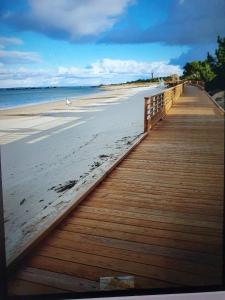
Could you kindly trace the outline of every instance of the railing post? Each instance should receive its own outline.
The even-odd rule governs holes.
[[[166,113],[165,106],[165,92],[163,92],[162,97],[162,119],[163,119]]]
[[[144,100],[144,133],[148,131],[148,126],[147,111],[147,103],[148,97],[145,97]]]

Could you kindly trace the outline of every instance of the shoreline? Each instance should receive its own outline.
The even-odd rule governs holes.
[[[4,114],[4,113],[11,112],[14,110],[27,110],[32,109],[36,110],[40,108],[44,108],[42,109],[48,108],[51,106],[66,105],[64,106],[68,108],[71,106],[67,106],[65,103],[65,99],[55,100],[52,101],[50,100],[37,103],[33,103],[21,105],[16,106],[8,108],[0,108],[0,116]],[[83,101],[88,100],[95,96],[97,99],[98,97],[98,95],[104,95],[107,93],[112,92],[110,91],[98,91],[100,92],[74,97],[68,98],[71,102],[75,102],[85,100]]]
[[[18,105],[5,108],[0,106],[0,111],[10,110],[14,109],[27,107],[45,104],[55,103],[59,102],[64,101],[68,98],[69,100],[73,101],[77,99],[95,94],[97,95],[98,94],[104,92],[104,90],[100,90],[100,88],[98,92],[88,93],[85,95],[81,95],[70,97],[61,98],[57,100],[46,100],[38,102],[32,102],[25,104],[20,104]]]
[[[157,87],[157,83],[148,84],[123,84],[107,85],[97,86],[93,88],[98,88],[98,91],[92,92],[94,93],[89,93],[82,95],[73,96],[69,97],[61,98],[57,100],[46,100],[38,102],[32,102],[25,104],[21,104],[13,106],[7,107],[1,107],[0,105],[0,112],[20,108],[32,107],[33,106],[52,103],[53,104],[59,102],[64,101],[67,99],[71,100],[69,101],[81,100],[86,97],[101,94],[105,92],[109,92],[117,90],[122,90],[138,88],[147,87],[152,88]],[[32,88],[23,88],[27,90],[32,90]],[[37,89],[48,89],[46,88],[34,88]],[[17,90],[17,89],[12,88],[8,88],[8,89]]]

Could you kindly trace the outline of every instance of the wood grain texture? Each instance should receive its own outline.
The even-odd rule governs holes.
[[[185,86],[183,96],[179,98],[175,95],[176,100],[163,121],[157,123],[145,139],[88,195],[35,249],[22,263],[10,279],[10,293],[21,294],[22,287],[27,288],[28,293],[42,293],[72,291],[98,291],[100,277],[124,275],[134,275],[136,288],[148,288],[222,284],[222,239],[223,217],[224,145],[224,116],[211,100],[204,92],[193,86]],[[168,100],[166,110],[170,107],[171,90],[164,98]]]

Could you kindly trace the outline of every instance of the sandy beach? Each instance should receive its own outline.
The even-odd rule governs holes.
[[[64,101],[41,104],[0,111],[0,136],[2,163],[4,204],[7,256],[8,260],[16,251],[17,247],[22,245],[28,241],[38,232],[49,224],[61,210],[68,206],[77,193],[85,190],[87,185],[97,180],[105,171],[125,150],[131,146],[143,131],[144,97],[160,92],[160,88],[152,87],[144,87],[114,90],[106,90],[101,93],[91,95],[74,100],[68,106]]]

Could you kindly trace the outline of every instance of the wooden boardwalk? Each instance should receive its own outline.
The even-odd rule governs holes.
[[[222,113],[203,91],[193,86],[187,86],[182,97],[175,103],[164,120],[159,122],[148,135],[96,189],[34,250],[30,256],[24,259],[10,278],[9,291],[14,294],[54,293],[99,290],[99,277],[123,275],[134,275],[135,288],[155,288],[221,284],[222,276],[222,237],[223,215],[224,145],[224,117]]]

